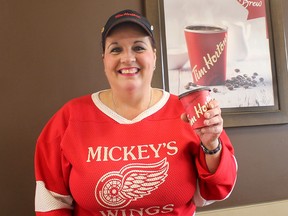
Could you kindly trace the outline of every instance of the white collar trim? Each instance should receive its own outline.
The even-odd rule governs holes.
[[[117,122],[121,124],[131,124],[136,123],[144,119],[160,110],[166,103],[168,100],[170,96],[171,95],[167,92],[163,90],[163,95],[161,99],[155,104],[149,108],[138,115],[138,116],[131,120],[125,118],[118,114],[114,111],[108,107],[104,104],[102,102],[99,98],[99,94],[104,91],[108,91],[107,90],[103,90],[92,94],[91,97],[95,105],[105,114],[116,121]]]

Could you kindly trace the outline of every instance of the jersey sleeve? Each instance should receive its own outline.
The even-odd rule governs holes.
[[[61,141],[67,127],[69,116],[68,112],[63,108],[53,116],[44,128],[39,137],[36,144],[34,163],[35,167],[36,188],[35,191],[35,211],[37,216],[72,216],[73,200],[69,190],[69,183],[70,165],[61,151]]]
[[[201,150],[196,160],[196,164],[199,175],[197,185],[197,189],[194,196],[194,201],[197,206],[204,206],[212,203],[216,201],[220,201],[228,198],[232,191],[235,185],[237,176],[237,163],[236,159],[234,155],[234,150],[232,145],[225,131],[223,131],[220,137],[220,140],[222,144],[222,148],[221,157],[220,163],[215,173],[210,173],[206,164],[205,153]]]

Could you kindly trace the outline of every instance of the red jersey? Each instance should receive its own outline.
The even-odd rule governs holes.
[[[236,178],[237,167],[233,152],[233,148],[224,130],[220,137],[222,144],[221,161],[216,172],[212,174],[208,171],[205,160],[205,155],[200,146],[200,140],[189,125],[181,120],[180,115],[184,112],[182,105],[176,96],[164,91],[162,99],[156,104],[148,109],[132,120],[125,119],[107,107],[100,101],[97,93],[74,99],[67,103],[52,117],[43,130],[37,141],[35,156],[36,191],[35,202],[36,216],[138,216],[163,215],[167,216],[178,215],[193,215],[197,205],[204,205],[217,200],[222,200],[228,197],[234,186]]]

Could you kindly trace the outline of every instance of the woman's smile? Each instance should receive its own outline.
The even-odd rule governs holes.
[[[131,76],[135,75],[139,73],[140,69],[135,67],[131,67],[129,68],[123,68],[119,70],[118,69],[118,73],[120,73],[122,75],[127,76]]]

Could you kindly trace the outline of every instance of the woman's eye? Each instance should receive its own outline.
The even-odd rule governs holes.
[[[137,46],[133,48],[135,50],[133,51],[140,52],[141,52],[145,50],[145,48],[141,46]]]
[[[118,47],[114,47],[116,48],[112,48],[110,52],[112,53],[116,53],[114,54],[121,52],[122,49]]]

